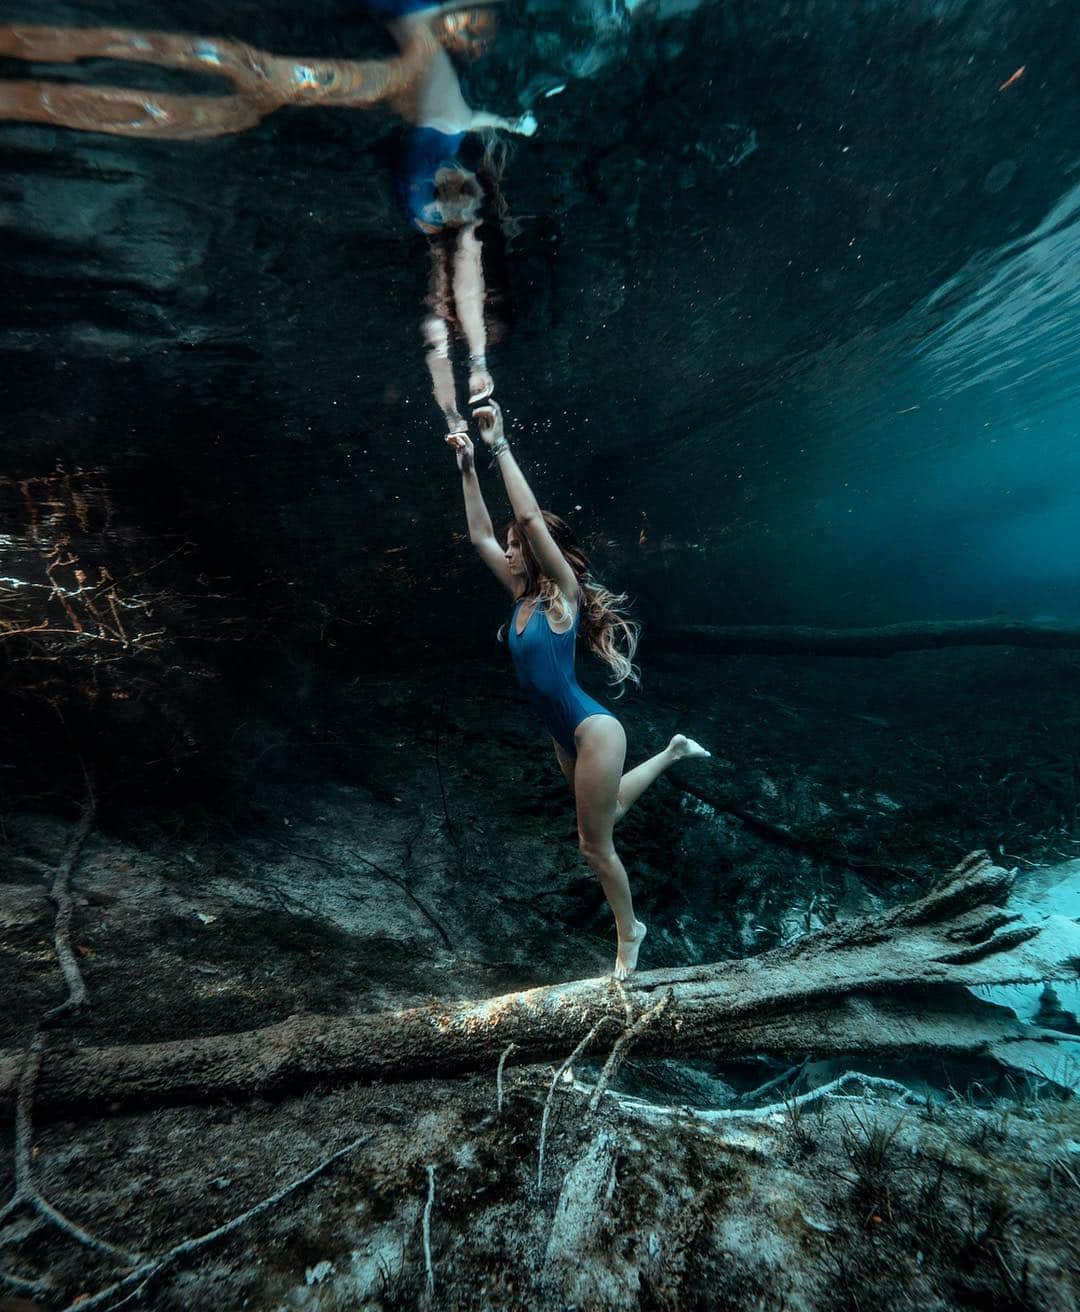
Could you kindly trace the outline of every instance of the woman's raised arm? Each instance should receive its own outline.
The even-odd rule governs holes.
[[[473,444],[467,433],[452,433],[445,440],[455,451],[460,472],[470,540],[480,557],[513,596],[517,590],[503,551],[496,538],[476,475]]]
[[[569,603],[576,604],[580,590],[576,576],[549,532],[538,503],[524,475],[513,456],[506,438],[501,410],[493,398],[473,412],[483,442],[491,449],[493,458],[498,464],[515,517],[528,537],[530,545],[544,573],[554,580]]]

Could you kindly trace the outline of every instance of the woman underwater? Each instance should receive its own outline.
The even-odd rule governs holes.
[[[677,760],[711,755],[686,735],[674,735],[667,748],[623,775],[627,739],[619,719],[580,689],[574,673],[575,644],[579,632],[591,650],[611,668],[611,683],[639,680],[632,662],[639,628],[623,614],[624,596],[612,594],[591,577],[587,558],[562,519],[540,508],[511,451],[499,406],[493,399],[474,411],[480,434],[501,474],[515,517],[507,529],[505,550],[497,541],[476,475],[473,444],[467,433],[451,433],[445,440],[454,448],[461,477],[470,539],[478,554],[515,601],[507,632],[507,641],[519,681],[553,738],[556,756],[575,799],[580,851],[599,880],[615,918],[618,942],[614,974],[620,980],[634,970],[647,927],[635,917],[627,874],[613,844],[613,827],[656,778]]]

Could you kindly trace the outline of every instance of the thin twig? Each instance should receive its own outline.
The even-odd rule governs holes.
[[[277,1204],[325,1171],[329,1166],[369,1141],[370,1136],[365,1135],[355,1139],[293,1182],[222,1225],[197,1237],[183,1241],[165,1252],[150,1258],[124,1277],[89,1298],[80,1297],[66,1307],[62,1312],[91,1312],[106,1305],[116,1294],[125,1294],[124,1302],[151,1278],[179,1259],[223,1237]],[[111,1308],[119,1307],[120,1303],[114,1303]]]
[[[78,825],[69,840],[57,869],[50,896],[56,908],[54,924],[54,941],[57,958],[68,989],[68,996],[64,1001],[44,1014],[41,1024],[49,1024],[70,1013],[82,1010],[88,1004],[88,995],[77,960],[71,946],[71,924],[74,906],[70,888],[70,877],[93,826],[96,812],[96,799],[91,778],[85,771],[86,795]]]
[[[429,1296],[434,1294],[435,1288],[435,1279],[431,1254],[430,1221],[435,1198],[435,1165],[427,1165],[427,1170],[429,1187],[427,1201],[424,1209],[422,1226],[427,1290]]]
[[[603,1016],[578,1044],[557,1070],[553,1076],[543,1111],[539,1142],[537,1184],[538,1190],[542,1185],[543,1165],[547,1130],[554,1093],[558,1083],[565,1071],[592,1042],[603,1025],[607,1023],[619,1024],[614,1016]]]
[[[506,1060],[517,1047],[516,1043],[511,1042],[502,1053],[499,1060],[497,1070],[497,1115],[501,1115],[504,1095],[503,1086],[503,1072]]]
[[[602,1070],[594,1092],[587,1109],[590,1114],[596,1111],[600,1099],[617,1072],[629,1049],[645,1029],[662,1015],[672,1003],[674,995],[673,990],[669,988],[661,1000],[641,1015],[638,1019],[616,1042]]]

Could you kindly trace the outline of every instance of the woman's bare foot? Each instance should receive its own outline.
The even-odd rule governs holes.
[[[673,736],[667,749],[672,755],[673,759],[677,760],[698,757],[710,757],[711,753],[694,740],[680,734]]]
[[[647,933],[647,929],[644,923],[635,920],[635,928],[632,937],[627,940],[619,939],[615,966],[613,971],[615,979],[624,979],[636,969],[639,949]]]

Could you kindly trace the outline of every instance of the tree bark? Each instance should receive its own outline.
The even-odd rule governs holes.
[[[899,652],[976,645],[1003,645],[1048,648],[1080,648],[1080,625],[1030,621],[993,620],[920,622],[861,628],[833,629],[804,626],[682,626],[649,634],[649,641],[659,649],[711,654],[806,654],[869,657],[886,657]]]
[[[1026,925],[1002,909],[1010,888],[1010,875],[975,852],[920,899],[873,917],[841,922],[755,958],[687,968],[642,972],[632,977],[625,993],[608,977],[570,982],[477,1001],[441,1002],[400,1012],[342,1017],[299,1015],[259,1030],[158,1044],[45,1050],[38,1081],[35,1109],[44,1114],[284,1093],[327,1080],[432,1078],[490,1068],[493,1074],[501,1052],[513,1042],[515,1064],[559,1059],[606,1017],[595,1046],[606,1047],[627,1023],[626,996],[639,1014],[669,991],[672,1002],[637,1041],[637,1055],[735,1058],[768,1051],[819,1056],[937,1054],[992,1056],[1007,1062],[1013,1047],[1030,1070],[1032,1052],[1067,1038],[1021,1023],[1008,1010],[976,999],[964,986],[1076,979],[1080,974],[1080,925],[1061,916]],[[0,1115],[12,1115],[22,1053],[0,1051]]]

